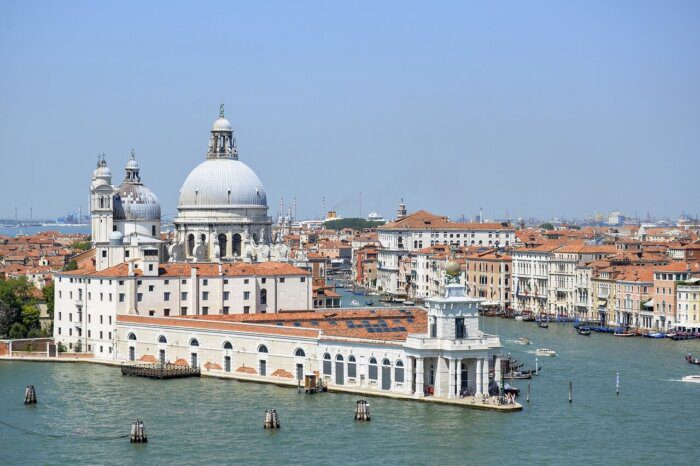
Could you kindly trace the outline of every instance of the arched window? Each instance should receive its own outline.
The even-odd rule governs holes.
[[[219,249],[219,256],[224,258],[227,254],[227,239],[226,235],[222,233],[218,235]]]
[[[205,234],[201,234],[200,237],[200,241],[202,244],[206,243],[206,236]]]
[[[402,361],[398,360],[395,364],[395,382],[402,383],[404,382],[404,365]]]
[[[329,353],[325,353],[323,356],[323,374],[326,375],[331,375],[332,369],[332,364],[331,357]]]
[[[377,360],[373,357],[369,359],[369,380],[377,381],[378,377],[378,373]]]
[[[167,343],[167,340],[165,336],[161,335],[158,338],[158,343]]]
[[[198,347],[199,345],[199,343],[197,339],[196,338],[192,338],[189,343],[190,343],[190,346],[193,346]]]
[[[260,304],[267,304],[267,290],[265,289],[261,289],[260,292]]]
[[[385,366],[390,366],[391,364],[389,359],[385,358],[384,360],[383,358],[382,365]]]
[[[339,353],[336,357],[336,361],[340,361],[340,362],[344,361],[344,359],[342,355],[340,354]]]
[[[299,348],[298,347],[295,351],[294,356],[297,357],[305,357],[305,353],[303,349]]]
[[[191,257],[194,253],[195,239],[194,234],[190,234],[188,237],[187,244],[187,254]]]
[[[261,353],[268,353],[268,347],[267,349],[266,345],[260,345],[258,348],[258,352]]]
[[[233,348],[231,342],[227,341],[225,341],[223,345],[223,349],[228,350],[232,350]]]
[[[356,360],[354,356],[350,355],[348,358],[347,371],[349,379],[350,378],[354,378],[357,376],[356,371]]]
[[[130,332],[127,337],[128,340],[136,341],[137,340],[136,335],[132,332]]]
[[[233,255],[241,257],[241,242],[242,244],[241,235],[239,234],[234,234],[232,238],[232,251]]]

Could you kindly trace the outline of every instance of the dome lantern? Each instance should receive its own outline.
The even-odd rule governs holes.
[[[207,156],[208,159],[221,158],[225,158],[237,160],[238,157],[235,138],[233,136],[233,132],[231,124],[224,116],[224,104],[222,103],[220,107],[219,118],[212,124],[211,134]]]

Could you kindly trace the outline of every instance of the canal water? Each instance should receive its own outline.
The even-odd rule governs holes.
[[[372,422],[354,422],[353,411],[357,395],[333,394],[299,395],[294,389],[210,378],[160,381],[121,376],[118,368],[87,364],[0,362],[0,421],[33,431],[67,437],[50,438],[15,430],[0,424],[0,464],[121,464],[126,463],[221,464],[311,463],[318,464],[689,464],[697,462],[697,432],[700,415],[700,384],[681,383],[681,376],[700,373],[700,367],[684,362],[684,352],[700,353],[700,341],[678,342],[595,334],[590,337],[577,336],[570,325],[551,324],[547,331],[532,324],[484,317],[481,324],[486,332],[500,334],[506,351],[529,366],[534,365],[536,347],[550,347],[559,353],[555,358],[539,358],[542,374],[532,380],[531,402],[527,405],[524,394],[528,381],[514,381],[524,391],[519,400],[526,406],[520,413],[485,412],[456,407],[370,397]],[[134,419],[143,419],[150,442],[145,445],[130,445],[127,439],[102,439],[127,434]],[[282,427],[279,431],[262,430],[265,409],[277,408]],[[35,406],[23,406],[24,387],[35,384],[39,403]],[[517,336],[531,337],[533,344],[526,347],[511,343]],[[568,382],[573,381],[573,403],[568,403]],[[620,395],[615,395],[615,377],[620,372]]]

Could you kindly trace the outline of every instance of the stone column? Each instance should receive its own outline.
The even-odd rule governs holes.
[[[482,378],[482,393],[488,394],[488,390],[489,376],[488,378],[489,370],[489,365],[488,358],[484,358],[482,362],[482,371],[483,369]]]
[[[502,388],[500,384],[501,384],[501,359],[502,358],[498,357],[496,359],[494,373],[494,379],[497,384],[499,384],[499,387]]]
[[[414,358],[409,356],[407,359],[407,364],[406,371],[404,377],[404,387],[405,393],[409,394],[413,394],[413,385],[414,363]]]
[[[448,358],[448,375],[449,379],[448,390],[448,398],[454,398],[456,393],[455,386],[456,376],[455,372],[456,364],[456,360],[452,358]]]
[[[416,394],[419,398],[424,396],[424,357],[416,357]]]
[[[462,384],[461,373],[462,373],[461,368],[462,361],[461,359],[457,359],[455,360],[456,372],[456,395],[458,398],[460,393]]]
[[[475,394],[478,396],[483,394],[482,387],[482,378],[483,372],[482,367],[483,359],[481,358],[477,358],[476,361],[476,386],[475,390],[476,390]]]

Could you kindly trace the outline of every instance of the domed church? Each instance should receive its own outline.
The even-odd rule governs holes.
[[[142,183],[139,166],[132,149],[131,157],[126,166],[124,181],[115,189],[111,180],[112,175],[103,155],[98,161],[97,167],[93,173],[91,187],[91,199],[92,239],[96,249],[96,268],[100,270],[130,259],[142,257],[146,254],[165,259],[166,250],[160,238],[161,210],[157,196]]]
[[[177,214],[174,220],[176,239],[170,251],[171,261],[211,262],[241,260],[263,260],[271,258],[271,219],[268,215],[267,197],[261,181],[254,171],[247,165],[239,160],[231,123],[225,118],[223,105],[221,104],[219,118],[213,123],[206,159],[192,170],[181,186]]]

